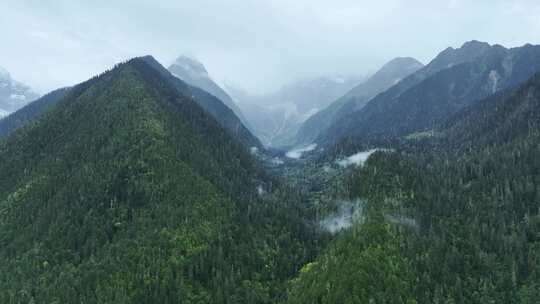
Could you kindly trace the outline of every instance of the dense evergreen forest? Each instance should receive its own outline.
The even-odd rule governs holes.
[[[53,108],[14,132],[0,145],[0,303],[266,303],[284,297],[286,280],[308,260],[314,258],[317,247],[316,229],[303,225],[302,195],[277,184],[250,154],[249,150],[227,132],[189,96],[184,95],[145,59],[135,59],[71,89]],[[271,194],[264,196],[257,192],[258,186]]]
[[[396,145],[398,152],[376,152],[363,167],[355,169],[347,175],[346,180],[350,195],[366,198],[365,216],[353,228],[338,235],[317,259],[305,265],[297,278],[291,280],[288,303],[537,303],[540,295],[540,175],[540,144],[539,129],[540,79],[538,74],[518,89],[489,98],[477,105],[466,109],[438,129],[420,136],[412,136]],[[352,139],[332,153],[346,151],[355,145]]]
[[[212,112],[204,109],[217,100],[176,80],[152,58],[136,58],[81,84],[47,97],[51,99],[3,122],[10,127],[0,145],[0,303],[539,303],[540,285],[540,76],[535,76],[516,89],[509,89],[465,108],[433,129],[394,138],[348,138],[322,152],[315,150],[298,160],[271,162],[281,154],[263,151],[245,130],[233,130],[237,120],[231,117],[218,120]],[[330,230],[323,223],[343,208],[344,202],[355,202],[342,229]],[[374,148],[382,148],[361,164],[343,165],[338,159]]]

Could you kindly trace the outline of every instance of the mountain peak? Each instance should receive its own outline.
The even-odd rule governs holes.
[[[379,71],[378,71],[371,77],[371,81],[387,83],[389,79],[391,83],[395,83],[403,78],[420,69],[424,66],[421,62],[411,57],[397,57],[386,63]],[[383,86],[386,87],[386,85]]]
[[[459,48],[448,47],[443,51],[434,59],[428,64],[427,69],[427,74],[431,75],[432,74],[443,69],[460,64],[465,62],[469,62],[481,56],[491,49],[494,48],[488,43],[475,40],[470,41],[466,42]]]
[[[127,62],[127,64],[134,65],[141,64],[150,66],[161,74],[166,77],[168,77],[167,75],[171,73],[161,65],[153,56],[149,55],[145,55],[145,56],[136,57],[131,59]]]
[[[204,77],[208,77],[208,73],[205,67],[202,63],[197,60],[184,55],[182,55],[177,58],[173,64],[173,66],[176,65],[181,67],[182,68],[193,77],[194,76]]]
[[[488,43],[475,40],[470,40],[472,41],[465,42],[460,49],[456,50],[461,53],[460,56],[470,56],[471,58],[475,58],[483,54],[487,51],[493,48],[493,46]]]
[[[384,65],[381,69],[381,70],[407,67],[416,68],[420,68],[424,65],[423,64],[414,58],[410,57],[396,57]]]
[[[483,49],[491,47],[491,46],[489,43],[476,40],[472,40],[464,43],[461,48],[464,49]]]
[[[151,55],[142,55],[144,56],[135,57],[129,60],[128,62],[144,61],[144,62],[149,63],[160,63]]]

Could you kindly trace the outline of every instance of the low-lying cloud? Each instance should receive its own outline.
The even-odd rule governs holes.
[[[310,144],[310,145],[297,148],[294,149],[289,151],[286,153],[286,157],[293,159],[299,159],[304,153],[312,151],[316,149],[317,145],[318,144]]]
[[[407,217],[402,215],[396,215],[387,214],[385,217],[387,221],[393,224],[399,225],[411,228],[415,230],[419,230],[419,226],[414,218]]]
[[[384,149],[376,148],[366,151],[359,152],[342,159],[336,161],[339,166],[343,167],[347,167],[352,165],[357,166],[363,166],[363,165],[372,154],[378,151],[388,152],[392,151],[388,149]]]
[[[338,202],[338,209],[335,213],[331,214],[320,221],[321,228],[333,234],[338,232],[344,229],[351,227],[354,223],[362,218],[363,210],[363,200],[358,199],[350,201],[344,200]]]

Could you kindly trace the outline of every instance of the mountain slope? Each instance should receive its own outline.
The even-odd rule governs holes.
[[[372,76],[364,82],[358,85],[324,109],[311,116],[302,126],[298,131],[296,138],[298,144],[304,144],[312,142],[321,133],[337,121],[346,116],[351,112],[357,111],[363,108],[368,101],[380,93],[399,82],[404,78],[419,70],[423,65],[415,59],[406,57],[404,58],[396,58],[386,64]]]
[[[247,129],[231,109],[224,104],[216,97],[196,87],[191,86],[174,76],[162,66],[153,57],[144,57],[140,60],[145,60],[149,66],[156,70],[164,80],[174,87],[182,94],[190,97],[205,110],[209,113],[226,129],[241,142],[249,147],[256,147],[261,148],[262,146],[258,139]],[[37,117],[43,112],[55,104],[69,92],[65,89],[59,89],[48,94],[19,111],[0,121],[0,138],[4,136],[12,130],[25,124],[29,121]]]
[[[274,215],[258,198],[257,187],[269,188],[271,182],[243,144],[238,141],[188,95],[183,94],[155,67],[153,58],[134,59],[71,89],[68,94],[33,123],[18,129],[0,144],[0,303],[23,303],[35,301],[69,303],[208,303],[253,302],[249,297],[270,296],[272,280],[280,280],[275,271],[270,277],[264,266],[281,257],[281,248],[271,241],[279,230],[288,236],[280,238],[284,245],[293,240],[292,221],[287,224],[287,215]],[[284,256],[297,256],[292,248]],[[291,265],[285,262],[282,268],[290,270]]]
[[[8,71],[0,67],[0,118],[9,114],[17,110],[32,101],[39,97],[38,95],[32,91],[29,87],[12,79]]]
[[[236,115],[233,109],[213,94],[182,80],[159,64],[154,58],[151,57],[145,58],[153,68],[157,70],[161,74],[163,78],[170,82],[174,86],[182,93],[187,96],[191,96],[200,106],[214,117],[223,127],[231,132],[231,134],[247,146],[262,148],[260,141],[253,135],[242,121],[240,117]]]
[[[387,137],[400,136],[419,131],[429,130],[461,109],[501,90],[514,87],[534,74],[540,67],[540,47],[531,45],[510,49],[497,45],[491,46],[477,42],[469,42],[457,50],[450,49],[443,52],[424,68],[370,101],[363,109],[352,113],[329,128],[317,141],[324,142],[331,142],[344,137]]]
[[[227,88],[239,103],[239,105],[260,139],[267,145],[275,147],[283,147],[293,145],[295,141],[295,135],[300,127],[306,120],[354,87],[359,81],[359,77],[349,76],[351,77],[322,77],[299,80],[284,86],[278,90],[270,93],[259,95],[253,95],[234,88]]]
[[[452,117],[444,124],[436,128],[437,136],[445,145],[466,150],[496,145],[503,145],[529,137],[539,136],[540,120],[540,74],[537,73],[518,88],[501,92],[462,110]]]
[[[190,85],[206,91],[216,97],[232,110],[245,126],[249,128],[249,125],[245,119],[241,110],[228,94],[217,84],[212,80],[203,64],[196,60],[185,56],[179,56],[176,60],[168,69],[172,74]]]
[[[317,259],[303,267],[298,276],[290,282],[288,303],[524,303],[537,303],[540,283],[540,216],[538,211],[540,206],[540,75],[536,74],[517,88],[503,91],[461,110],[445,123],[437,126],[435,136],[412,139],[404,145],[395,145],[396,153],[376,153],[361,167],[353,169],[347,180],[352,197],[362,197],[365,201],[363,217],[348,231],[340,233]]]
[[[32,102],[8,116],[0,120],[0,138],[5,137],[14,130],[23,126],[34,119],[39,115],[51,108],[69,92],[69,88],[62,88],[49,93],[33,102]]]

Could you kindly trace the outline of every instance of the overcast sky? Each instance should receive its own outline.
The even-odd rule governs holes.
[[[188,54],[202,61],[216,81],[230,83],[253,92],[272,90],[291,80],[309,76],[345,74],[363,74],[374,71],[385,62],[397,56],[412,56],[425,63],[448,46],[459,47],[463,42],[474,39],[510,46],[519,46],[527,43],[540,44],[540,0],[377,0],[373,1],[353,0],[195,0],[188,1],[142,0],[91,0],[0,0],[0,65],[8,69],[15,78],[28,84],[42,93],[61,86],[71,85],[84,80],[127,58],[152,53],[162,64],[169,65],[179,54]]]

